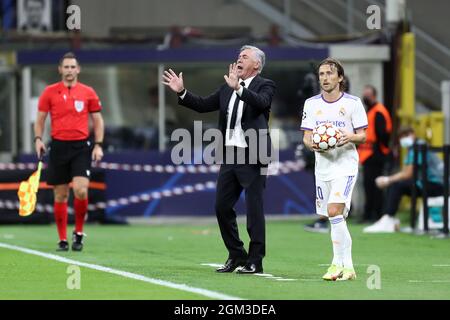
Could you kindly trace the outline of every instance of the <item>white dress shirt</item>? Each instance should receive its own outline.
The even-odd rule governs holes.
[[[233,93],[229,102],[228,107],[228,113],[226,130],[225,139],[225,146],[232,146],[244,148],[248,147],[247,142],[246,144],[244,132],[242,128],[241,123],[244,102],[241,100],[238,105],[238,108],[236,120],[236,124],[234,129],[233,134],[230,139],[229,130],[233,108],[237,96]],[[239,79],[239,83],[244,82],[247,89],[250,85],[250,84],[254,77],[250,77],[245,80]],[[244,89],[242,85],[239,90],[235,91],[239,97],[242,95]]]
[[[233,108],[236,99],[236,95],[233,93],[230,100],[228,105],[227,120],[225,139],[225,146],[232,146],[244,148],[248,147],[247,142],[246,144],[244,132],[241,126],[241,122],[244,102],[242,100],[239,102],[235,128],[234,129],[233,134],[230,139],[229,128],[231,120]],[[250,85],[251,81],[256,77],[254,76],[245,80],[239,79],[239,83],[244,82],[247,89]],[[242,85],[239,90],[234,92],[240,97],[242,94],[244,89]],[[183,95],[179,97],[183,100],[187,92],[186,90]]]

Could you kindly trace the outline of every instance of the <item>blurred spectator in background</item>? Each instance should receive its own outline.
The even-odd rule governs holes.
[[[179,26],[172,26],[170,30],[170,47],[172,48],[176,48],[181,47],[183,43],[185,38]]]
[[[367,139],[365,143],[358,146],[359,160],[363,167],[363,178],[365,197],[364,213],[362,218],[363,222],[374,221],[378,220],[382,211],[383,199],[383,191],[375,186],[375,178],[382,175],[385,168],[391,160],[391,151],[389,147],[389,143],[392,131],[392,122],[391,117],[386,107],[377,100],[377,91],[372,85],[365,85],[363,92],[363,101],[367,111],[368,120]]]
[[[282,42],[282,37],[281,37],[278,25],[274,24],[273,23],[270,27],[268,37],[268,42],[269,46],[279,46]]]
[[[162,44],[158,45],[157,49],[162,50],[170,48],[178,48],[184,45],[188,42],[190,38],[198,38],[204,35],[201,29],[197,28],[189,27],[184,27],[182,28],[175,25],[170,27],[170,30],[165,36]]]
[[[320,88],[318,80],[316,73],[315,66],[313,62],[311,62],[310,65],[310,71],[305,75],[303,79],[303,83],[302,87],[298,90],[297,94],[300,98],[300,107],[301,105],[300,116],[303,112],[303,108],[305,101],[311,97],[320,93]]]
[[[414,150],[413,145],[416,140],[415,131],[409,127],[400,129],[399,134],[400,144],[402,148],[407,148],[408,152],[404,162],[404,168],[399,172],[389,176],[380,176],[375,179],[376,186],[381,189],[387,188],[386,208],[385,213],[377,222],[370,226],[366,227],[363,231],[366,233],[392,233],[399,229],[400,222],[399,219],[395,218],[401,199],[403,195],[411,195],[412,189],[415,182],[420,196],[424,187],[421,180],[413,181],[413,168]],[[432,197],[443,195],[443,162],[434,152],[427,152],[427,194]],[[420,169],[422,158],[420,153],[418,156],[418,177],[421,177]],[[426,143],[422,140],[417,140],[417,143]]]

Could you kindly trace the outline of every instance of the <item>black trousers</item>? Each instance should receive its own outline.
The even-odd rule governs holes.
[[[414,182],[412,179],[408,179],[394,183],[388,187],[387,194],[386,213],[391,216],[395,216],[399,206],[401,199],[403,195],[411,195],[412,191],[412,187]],[[443,185],[439,184],[428,182],[427,195],[432,197],[441,196],[443,195]],[[420,195],[423,191],[418,187],[418,194]]]
[[[372,159],[368,159],[363,165],[363,183],[364,187],[365,201],[363,217],[364,220],[378,220],[382,214],[383,204],[383,190],[377,187],[375,183],[375,179],[379,176],[383,175],[383,164],[376,162],[370,160]]]
[[[262,261],[265,254],[265,221],[263,209],[263,193],[265,186],[266,176],[261,174],[261,165],[237,164],[223,164],[220,169],[217,184],[215,210],[222,238],[229,253],[229,258],[237,259],[246,259],[248,263],[253,263],[258,266],[262,266]],[[247,254],[239,234],[234,207],[238,200],[243,190],[245,190],[245,198],[247,218],[247,229],[250,239],[249,249]]]

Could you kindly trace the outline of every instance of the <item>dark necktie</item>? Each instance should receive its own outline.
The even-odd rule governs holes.
[[[229,136],[230,140],[232,136],[232,130],[234,130],[236,123],[238,108],[240,100],[241,101],[239,96],[236,92],[236,98],[233,107],[231,119],[230,124]],[[245,81],[244,83],[243,81],[239,84],[243,87],[245,87]]]

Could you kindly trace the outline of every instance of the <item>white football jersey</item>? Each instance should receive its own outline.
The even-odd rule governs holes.
[[[354,132],[359,129],[368,127],[368,122],[366,112],[362,103],[358,97],[344,93],[339,99],[333,102],[328,102],[324,100],[321,94],[315,96],[305,101],[302,119],[301,130],[312,130],[320,124],[330,122],[339,129],[350,132]],[[315,174],[317,178],[323,181],[329,181],[344,176],[352,176],[357,174],[358,170],[358,163],[359,159],[355,144],[351,143],[347,143],[346,145],[332,149],[322,153],[315,152]]]

